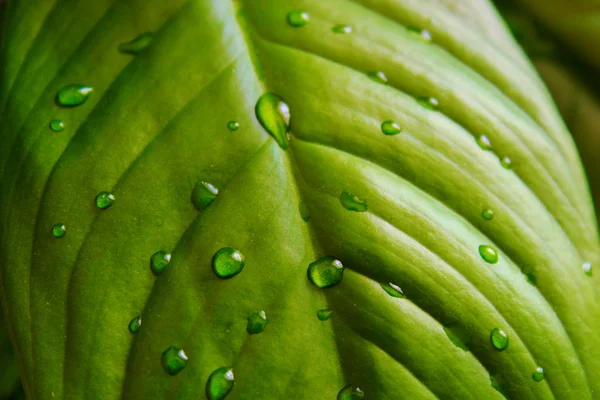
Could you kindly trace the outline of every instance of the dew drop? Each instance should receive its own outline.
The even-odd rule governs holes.
[[[265,311],[261,311],[251,314],[247,319],[247,332],[250,334],[257,334],[263,332],[267,324],[267,319]]]
[[[583,270],[586,275],[588,276],[592,276],[593,274],[593,267],[591,262],[584,262],[582,265]]]
[[[52,229],[52,235],[56,238],[61,238],[65,236],[66,232],[66,227],[65,225],[61,223],[58,223],[54,225]]]
[[[406,298],[406,295],[405,295],[400,287],[390,282],[388,283],[382,283],[380,284],[381,286],[386,292],[389,295],[396,298]]]
[[[311,263],[308,268],[307,273],[309,280],[316,286],[320,288],[327,288],[332,287],[338,284],[342,281],[344,268],[342,262],[330,256],[325,256]]]
[[[388,83],[388,79],[386,75],[383,72],[379,71],[373,71],[367,73],[368,77],[375,82],[382,84],[386,84]]]
[[[178,374],[187,364],[188,358],[184,351],[173,346],[171,346],[165,350],[162,354],[161,361],[164,369],[169,375],[174,376]]]
[[[436,98],[432,97],[421,97],[417,99],[418,103],[422,105],[424,107],[429,110],[435,111],[439,110],[439,102]]]
[[[106,191],[102,191],[97,194],[95,201],[97,207],[101,209],[106,209],[110,207],[113,203],[115,199],[114,195],[111,193]]]
[[[78,106],[84,103],[93,91],[93,87],[77,84],[69,85],[62,88],[57,94],[56,101],[59,106],[68,107],[73,107]]]
[[[541,367],[537,367],[535,371],[532,374],[532,379],[536,382],[540,382],[544,380],[545,376],[545,372],[543,368]]]
[[[342,192],[340,197],[340,201],[344,208],[351,211],[359,212],[363,212],[367,211],[367,204],[366,200],[359,199],[358,197],[348,192]]]
[[[492,220],[494,216],[494,212],[493,210],[488,208],[489,209],[484,209],[481,214],[484,219],[490,221],[488,220]]]
[[[392,120],[385,120],[381,125],[381,131],[386,135],[395,135],[400,133],[401,129],[400,125]]]
[[[512,160],[508,157],[503,157],[500,159],[500,163],[503,168],[507,169],[511,169],[512,167]]]
[[[171,258],[171,254],[162,250],[156,252],[151,256],[150,263],[151,269],[155,276],[157,276],[161,274],[170,262]]]
[[[215,186],[210,183],[206,182],[199,182],[194,188],[192,192],[192,197],[191,199],[193,204],[198,211],[201,211],[208,207],[216,198],[219,192]]]
[[[309,209],[305,202],[301,202],[299,206],[299,210],[301,217],[305,222],[309,222],[311,218],[311,214]]]
[[[152,40],[154,35],[150,31],[142,34],[130,41],[119,44],[118,48],[119,52],[127,54],[137,55],[146,48],[148,47]]]
[[[130,332],[134,334],[138,332],[142,324],[142,320],[140,316],[135,316],[130,322],[128,326]]]
[[[309,14],[307,12],[300,10],[293,10],[295,11],[290,11],[287,15],[287,21],[290,26],[297,28],[305,26],[309,22],[310,18]]]
[[[317,316],[320,321],[325,321],[331,318],[333,311],[330,309],[322,309],[317,311]]]
[[[51,122],[49,124],[50,129],[55,132],[60,132],[64,130],[64,122],[61,120],[54,119],[56,120],[51,120]]]
[[[245,263],[245,256],[239,251],[228,246],[217,251],[212,258],[212,264],[213,270],[218,277],[222,279],[228,279],[240,273],[244,267]]]
[[[534,268],[530,266],[526,266],[522,268],[522,272],[524,275],[526,279],[531,285],[536,286],[537,284],[536,272]]]
[[[479,247],[479,251],[480,255],[484,261],[491,264],[495,264],[497,263],[499,258],[497,250],[492,247],[488,245],[480,245]]]
[[[221,400],[226,398],[233,388],[235,384],[235,379],[232,367],[221,367],[212,372],[209,377],[206,386],[206,396],[208,400]]]
[[[491,332],[490,337],[493,347],[499,351],[507,350],[509,343],[509,339],[507,334],[503,331],[498,328],[494,328]]]
[[[461,349],[465,351],[469,351],[470,347],[469,346],[472,336],[470,330],[463,325],[458,323],[451,323],[444,326],[444,331],[451,342],[455,345]]]
[[[276,141],[282,149],[286,150],[288,147],[286,135],[289,131],[290,117],[290,110],[288,105],[278,96],[272,93],[264,93],[258,100],[255,107],[255,113],[259,121],[263,127]]]
[[[487,151],[492,149],[492,147],[490,139],[485,135],[482,135],[476,138],[476,142],[480,148]]]
[[[352,33],[353,30],[351,26],[342,24],[340,24],[332,27],[332,31],[335,33],[340,34],[348,34]]]
[[[430,31],[424,29],[414,28],[408,28],[409,32],[410,32],[416,35],[421,39],[427,42],[431,42],[432,40],[432,36],[430,32]]]
[[[239,127],[239,123],[236,121],[233,120],[228,122],[227,126],[230,131],[236,131]]]
[[[365,397],[364,393],[360,388],[352,386],[353,385],[348,385],[341,389],[339,393],[338,392],[337,400],[363,400]]]

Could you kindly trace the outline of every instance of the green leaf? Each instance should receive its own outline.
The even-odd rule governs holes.
[[[587,185],[575,147],[543,84],[490,5],[482,1],[308,0],[88,0],[24,1],[4,4],[0,86],[0,215],[1,287],[29,398],[92,399],[224,398],[231,399],[332,399],[363,394],[367,399],[502,399],[589,399],[600,390],[600,318],[598,274],[585,274],[583,264],[600,265],[600,246]],[[60,90],[71,85],[94,88],[78,106],[62,107],[55,101]],[[491,332],[497,328],[509,337],[509,347],[499,352],[491,343]],[[263,312],[269,323],[248,333],[249,317]],[[402,131],[390,136],[381,131],[384,121],[396,122]],[[153,273],[152,255],[163,254],[160,276]],[[100,193],[112,194],[108,207],[97,206]],[[531,379],[538,366],[546,373],[541,383]],[[63,120],[62,132],[48,127],[52,120]],[[329,308],[332,317],[321,321],[316,312]],[[135,47],[135,55],[123,51],[123,42]],[[483,260],[479,246],[496,257]],[[483,210],[493,210],[493,220],[482,217]],[[311,263],[320,276],[308,278]],[[135,39],[152,32],[147,44]]]

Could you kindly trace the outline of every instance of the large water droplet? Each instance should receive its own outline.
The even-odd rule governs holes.
[[[417,99],[418,103],[420,104],[428,110],[437,111],[439,110],[439,102],[436,98],[432,97],[421,97]]]
[[[154,35],[150,31],[142,34],[130,41],[119,44],[118,49],[121,53],[136,55],[143,51],[147,47],[148,47],[152,40]]]
[[[341,389],[339,393],[338,392],[337,400],[362,400],[366,397],[364,397],[364,393],[360,388],[352,386],[353,385],[348,385]]]
[[[333,311],[330,309],[322,309],[317,311],[317,316],[320,321],[325,321],[331,318]]]
[[[210,183],[206,182],[199,182],[194,188],[192,194],[192,202],[197,210],[201,211],[208,207],[216,198],[219,192],[217,188]]]
[[[512,160],[508,157],[503,157],[500,159],[500,163],[503,168],[507,169],[511,169],[512,167]]]
[[[264,93],[258,100],[255,107],[255,112],[258,120],[266,131],[273,136],[273,137],[282,149],[286,150],[288,147],[286,136],[289,130],[290,118],[290,111],[288,105],[278,96],[272,93]]]
[[[472,335],[469,329],[468,329],[463,325],[459,323],[451,323],[444,326],[444,331],[451,342],[458,347],[465,351],[469,351],[469,346],[471,339]]]
[[[82,104],[86,101],[89,96],[93,91],[93,87],[78,84],[74,84],[63,87],[57,94],[56,101],[59,106],[68,107],[74,107]]]
[[[592,276],[593,274],[593,267],[591,262],[584,262],[582,265],[583,270],[586,275],[588,276]]]
[[[406,295],[405,295],[400,287],[390,282],[386,283],[382,283],[380,284],[381,286],[386,292],[389,295],[396,298],[406,298]]]
[[[494,328],[491,332],[490,337],[491,342],[494,348],[498,350],[498,351],[502,351],[507,349],[509,344],[509,339],[507,334],[502,330],[498,328]]]
[[[61,238],[65,236],[66,232],[66,227],[65,225],[61,223],[58,223],[54,225],[52,229],[52,235],[56,238]]]
[[[245,263],[245,258],[240,251],[229,247],[225,247],[217,251],[213,257],[212,262],[213,270],[218,277],[222,279],[228,279],[240,273],[244,267]]]
[[[171,258],[171,254],[163,250],[159,250],[152,255],[150,260],[150,264],[152,272],[157,276],[161,274],[170,262]]]
[[[164,369],[169,375],[174,376],[178,374],[186,365],[188,360],[187,356],[183,350],[173,346],[171,346],[165,350],[162,354],[161,361]]]
[[[337,285],[342,281],[344,268],[342,262],[330,256],[325,256],[311,263],[308,268],[307,273],[309,280],[316,286],[320,288],[328,288]]]
[[[487,151],[487,150],[491,150],[492,147],[490,139],[485,135],[482,135],[476,138],[476,142],[480,148]]]
[[[290,12],[287,15],[287,20],[290,26],[298,28],[302,27],[309,23],[310,17],[308,13],[301,10],[295,10]]]
[[[208,400],[221,400],[226,398],[233,388],[235,384],[235,379],[232,367],[221,367],[212,372],[208,379],[206,386],[206,396]]]
[[[62,120],[60,120],[54,119],[56,120],[52,120],[49,124],[50,129],[55,132],[60,132],[64,130],[64,124]]]
[[[251,314],[247,319],[247,332],[250,334],[257,334],[263,332],[267,324],[267,319],[265,311],[261,311]]]
[[[142,320],[140,316],[135,316],[130,322],[128,326],[130,332],[134,334],[138,332],[141,327],[142,323]]]
[[[386,135],[395,135],[401,132],[401,128],[400,125],[392,120],[385,120],[381,125],[381,131]]]
[[[487,220],[492,220],[494,216],[494,211],[491,209],[484,209],[481,214],[484,219]]]
[[[311,217],[311,214],[309,209],[305,202],[301,202],[299,206],[299,211],[302,219],[306,222],[310,221]]]
[[[335,33],[340,34],[348,34],[352,33],[353,30],[351,26],[342,24],[340,24],[332,27],[332,31]]]
[[[378,83],[382,84],[386,84],[388,83],[388,79],[386,75],[383,72],[379,71],[372,71],[367,74],[370,79]]]
[[[100,191],[96,197],[95,201],[98,208],[103,209],[109,208],[113,203],[115,199],[114,195],[112,193],[105,191]]]
[[[233,121],[233,120],[228,122],[227,126],[230,131],[236,131],[239,127],[239,123],[237,121]]]
[[[492,247],[488,245],[480,245],[479,248],[479,252],[482,259],[488,263],[492,264],[496,264],[498,261],[499,255],[498,257],[498,252]]]
[[[545,372],[543,368],[539,367],[537,367],[535,371],[532,374],[532,379],[536,382],[540,382],[544,380],[545,376]]]
[[[352,194],[346,191],[342,192],[340,197],[340,201],[344,208],[351,211],[359,212],[363,212],[367,211],[367,204],[366,200],[363,200]]]

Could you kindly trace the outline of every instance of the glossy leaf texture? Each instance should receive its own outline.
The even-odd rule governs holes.
[[[441,0],[185,0],[60,1],[34,0],[5,3],[1,56],[0,239],[2,292],[29,399],[131,399],[200,398],[328,399],[362,394],[369,399],[502,399],[589,399],[600,390],[600,313],[597,274],[586,274],[582,265],[600,265],[600,247],[588,189],[576,149],[543,84],[488,2]],[[249,317],[263,311],[269,322],[249,335]],[[72,84],[71,91],[69,108],[57,105],[57,93]],[[391,136],[381,131],[384,121],[394,121],[402,131]],[[99,193],[112,194],[109,208],[96,206]],[[118,51],[122,43],[135,43],[135,54]],[[65,121],[59,133],[47,127],[51,120]],[[538,383],[531,376],[541,366],[546,377]],[[150,31],[152,39],[140,46],[137,38]],[[332,318],[317,318],[317,311],[328,309]],[[310,264],[319,266],[315,276],[306,276]],[[158,275],[154,254],[163,254]],[[482,218],[483,210],[493,210],[493,219]]]

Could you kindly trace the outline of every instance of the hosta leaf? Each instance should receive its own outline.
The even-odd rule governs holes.
[[[545,88],[486,2],[399,0],[187,0],[59,1],[8,2],[3,9],[5,25],[2,41],[0,183],[0,240],[3,294],[29,398],[124,398],[331,399],[352,396],[373,399],[456,398],[589,399],[600,390],[598,275],[586,274],[583,267],[600,264],[600,249],[588,189],[575,148]],[[546,378],[538,383],[531,376],[542,367]],[[385,121],[395,122],[401,131],[390,134]],[[63,121],[62,131],[50,127],[52,120]]]

